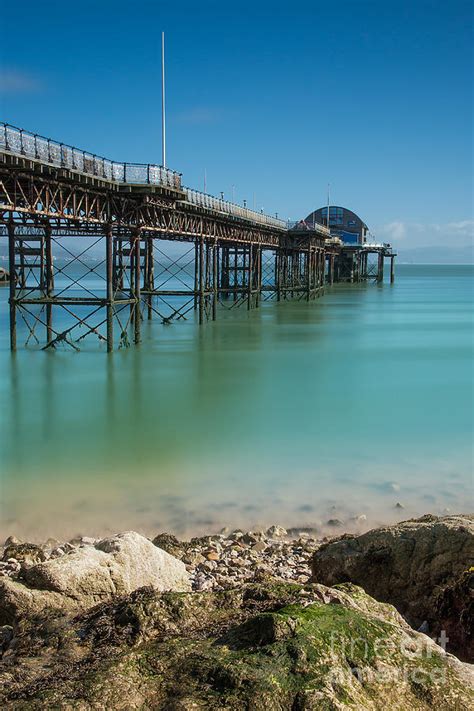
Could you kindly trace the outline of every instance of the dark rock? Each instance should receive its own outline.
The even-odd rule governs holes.
[[[9,625],[4,625],[0,627],[0,658],[8,648],[12,639],[13,639],[14,633],[13,627]]]
[[[154,545],[158,547],[177,558],[181,559],[185,551],[185,545],[174,536],[174,535],[166,533],[161,533],[156,536],[152,541]]]
[[[327,525],[331,527],[339,528],[343,526],[343,522],[340,520],[336,518],[337,519],[329,519],[326,524]]]
[[[449,640],[447,647],[463,660],[471,663],[474,659],[474,566],[460,575],[452,582],[437,593],[435,600],[435,619],[432,632],[439,639],[443,630]]]
[[[453,584],[457,577],[469,568],[474,557],[474,515],[464,515],[441,517],[429,515],[420,518],[373,530],[359,536],[346,536],[323,545],[314,553],[312,567],[314,581],[329,585],[346,582],[354,582],[375,598],[392,604],[418,629],[425,619],[433,630],[439,614],[437,598],[440,591]],[[455,642],[448,646],[448,651],[459,652]],[[443,609],[449,610],[448,601]],[[456,625],[456,614],[452,622]]]

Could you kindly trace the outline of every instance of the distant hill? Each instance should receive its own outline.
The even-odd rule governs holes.
[[[410,248],[398,247],[395,243],[393,246],[398,255],[397,260],[400,263],[441,264],[445,263],[458,264],[470,264],[474,263],[474,250],[473,246],[468,244],[460,246],[450,246],[442,247],[438,245],[429,247],[416,247]],[[0,260],[3,262],[8,255],[8,246],[3,238],[0,242]],[[173,245],[168,258],[178,255],[180,250],[177,246]],[[92,253],[96,258],[102,254],[101,250],[97,249]],[[71,238],[69,238],[68,248],[71,248]]]
[[[473,246],[468,244],[460,246],[450,246],[442,247],[437,245],[429,247],[398,248],[395,243],[394,248],[398,255],[397,260],[400,263],[447,264],[470,264],[474,263],[474,250]]]

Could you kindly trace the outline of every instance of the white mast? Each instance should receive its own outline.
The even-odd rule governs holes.
[[[166,167],[166,126],[165,103],[165,34],[166,33],[162,32],[162,97],[162,163],[163,167]]]
[[[327,191],[327,226],[329,230],[329,221],[330,201],[330,185],[328,182]]]

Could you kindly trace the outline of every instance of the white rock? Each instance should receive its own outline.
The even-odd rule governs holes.
[[[81,607],[96,603],[118,594],[126,594],[144,586],[151,586],[158,590],[186,591],[190,589],[189,577],[183,563],[164,551],[136,532],[126,532],[113,537],[101,540],[96,545],[78,549],[71,553],[39,564],[25,571],[25,580],[30,587],[61,593],[77,600]]]

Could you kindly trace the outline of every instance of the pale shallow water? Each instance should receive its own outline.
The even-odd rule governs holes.
[[[68,351],[44,352],[22,349],[13,358],[8,350],[7,289],[0,289],[1,487],[0,533],[39,539],[50,536],[94,535],[131,528],[150,534],[166,529],[183,536],[228,526],[251,527],[275,523],[291,526],[319,526],[330,518],[367,514],[369,525],[430,512],[465,511],[473,509],[473,266],[399,266],[395,285],[337,285],[315,302],[265,302],[260,310],[237,309],[200,328],[191,320],[164,327],[157,322],[144,325],[144,344],[107,355],[92,348],[76,353]],[[398,500],[405,506],[402,512],[394,508]]]

